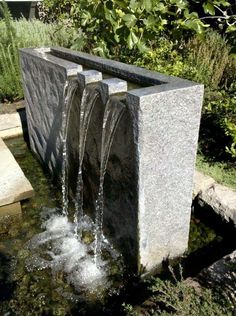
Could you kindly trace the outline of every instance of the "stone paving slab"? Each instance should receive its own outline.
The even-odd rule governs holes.
[[[0,221],[2,216],[3,217],[11,215],[21,215],[21,204],[20,202],[16,202],[14,203],[2,206],[0,206]]]
[[[195,169],[194,179],[194,183],[193,198],[197,199],[199,204],[203,206],[206,205],[214,210],[214,212],[222,217],[225,221],[229,222],[233,222],[236,228],[236,191],[228,187],[219,184],[212,178],[196,170]]]
[[[1,138],[0,139],[0,206],[11,204],[32,197],[34,193],[34,191],[30,183],[27,179],[10,151]]]
[[[0,115],[0,137],[4,139],[4,138],[8,138],[18,136],[23,134],[23,130],[21,121],[20,116],[18,112],[15,113],[5,114]]]

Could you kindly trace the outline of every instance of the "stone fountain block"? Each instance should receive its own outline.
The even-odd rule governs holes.
[[[73,196],[76,173],[78,167],[77,142],[79,130],[78,117],[82,88],[93,81],[91,77],[94,70],[94,87],[100,91],[100,95],[95,105],[91,116],[86,143],[83,165],[84,191],[84,208],[94,219],[95,202],[98,193],[101,140],[105,103],[110,95],[114,94],[127,106],[115,133],[109,158],[104,185],[104,231],[121,251],[128,266],[135,271],[153,272],[160,267],[164,259],[180,257],[187,249],[189,231],[194,169],[203,96],[203,86],[186,80],[149,71],[145,69],[62,48],[52,48],[41,53],[32,49],[22,49],[20,53],[27,110],[29,131],[32,149],[48,166],[54,173],[60,172],[61,160],[61,132],[63,101],[63,92],[66,81],[82,70],[80,64],[86,71],[90,71],[89,76],[78,75],[79,91],[74,99],[70,118],[68,139],[69,161],[69,172]],[[98,76],[97,72],[102,72],[104,80]]]
[[[111,79],[106,79],[102,81],[100,86],[101,92],[100,92],[103,103],[105,104],[110,96],[114,94],[122,93],[127,91],[127,82],[118,78],[109,78]]]
[[[77,74],[77,78],[79,86],[82,89],[84,89],[86,85],[98,82],[102,80],[102,73],[94,70],[86,70],[88,71],[83,71]]]

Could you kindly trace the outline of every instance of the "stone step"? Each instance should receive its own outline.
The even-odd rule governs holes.
[[[34,191],[30,183],[25,176],[23,172],[10,151],[1,138],[0,139],[0,215],[6,215],[6,211],[11,209],[10,205],[15,204],[20,201],[31,197],[34,195]]]
[[[0,116],[0,137],[4,139],[12,137],[15,137],[23,134],[22,120],[19,113],[17,111],[16,113],[2,114]]]

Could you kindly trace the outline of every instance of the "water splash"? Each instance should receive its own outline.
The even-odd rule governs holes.
[[[88,129],[93,109],[94,106],[99,95],[99,93],[92,84],[87,85],[83,91],[80,107],[80,116],[79,139],[79,164],[78,171],[76,188],[75,205],[75,210],[74,221],[76,225],[75,229],[75,233],[78,234],[78,223],[83,217],[83,182],[82,167],[86,142]]]
[[[61,178],[62,186],[62,214],[65,216],[69,215],[68,214],[68,201],[69,203],[68,196],[68,162],[67,141],[68,129],[70,114],[75,93],[78,88],[78,84],[77,80],[67,80],[64,87],[63,95],[64,105],[63,103],[62,122],[62,174]]]
[[[96,201],[96,205],[95,209],[96,211],[95,226],[95,247],[94,251],[95,263],[97,264],[98,257],[100,257],[101,253],[102,243],[104,242],[103,229],[103,221],[104,199],[104,194],[103,189],[104,183],[104,179],[106,172],[107,163],[109,158],[110,151],[113,141],[116,130],[122,115],[124,111],[125,105],[116,97],[110,97],[106,104],[104,113],[102,135],[101,153],[100,172],[100,176],[98,197]]]
[[[67,141],[69,120],[74,96],[78,88],[78,84],[76,80],[71,80],[66,82],[63,93],[64,99],[64,107],[62,115],[62,206],[62,211],[57,209],[53,210],[47,209],[43,212],[44,222],[42,226],[44,232],[34,236],[28,244],[28,249],[32,251],[32,255],[28,259],[26,264],[28,271],[48,269],[52,270],[52,275],[56,276],[58,272],[62,272],[66,280],[70,284],[79,292],[83,289],[92,292],[110,287],[108,261],[101,256],[101,248],[106,249],[111,259],[118,263],[120,256],[116,251],[104,237],[102,233],[103,211],[103,186],[105,173],[111,147],[116,129],[124,109],[124,104],[120,102],[118,98],[113,97],[106,103],[103,122],[101,152],[100,177],[100,181],[98,198],[96,202],[96,216],[95,223],[87,216],[83,214],[83,189],[82,166],[83,161],[88,128],[93,109],[100,92],[88,84],[82,94],[80,110],[79,159],[78,177],[76,190],[75,213],[74,224],[68,220],[68,162]],[[89,230],[91,235],[95,232],[95,240],[88,243],[85,242],[81,234]],[[80,238],[78,238],[77,232],[81,232]]]
[[[81,293],[81,291],[98,294],[102,291],[110,288],[111,284],[110,278],[114,272],[111,271],[109,266],[113,261],[117,266],[121,273],[123,263],[120,256],[111,245],[107,241],[106,249],[109,254],[109,259],[99,259],[99,266],[95,264],[93,254],[94,242],[91,238],[90,242],[77,238],[74,233],[74,223],[69,222],[67,216],[58,215],[59,211],[58,209],[51,210],[47,208],[42,215],[43,222],[41,226],[44,231],[36,235],[27,243],[26,247],[30,251],[26,261],[26,269],[30,272],[50,269],[52,276],[56,279],[58,275],[62,273],[65,282],[73,286],[77,293]],[[78,223],[92,235],[94,228],[94,222],[87,216],[83,216],[84,223]]]

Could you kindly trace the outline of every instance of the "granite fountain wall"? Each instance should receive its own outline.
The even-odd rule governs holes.
[[[100,93],[93,109],[87,135],[83,165],[84,195],[84,210],[93,218],[99,183],[99,170],[102,127],[105,103],[112,94],[125,104],[125,109],[114,136],[104,182],[104,234],[110,238],[123,254],[126,262],[133,270],[151,272],[160,267],[163,260],[167,258],[175,258],[183,254],[188,245],[194,169],[204,86],[182,79],[164,75],[133,66],[62,48],[49,48],[47,49],[22,49],[20,53],[28,123],[28,128],[31,148],[53,174],[59,175],[61,170],[63,109],[65,103],[63,93],[65,85],[68,80],[78,81],[78,88],[75,93],[68,124],[69,185],[70,195],[75,197],[75,186],[78,167],[78,150],[79,128],[78,114],[83,90],[87,84],[92,84],[99,89]]]

